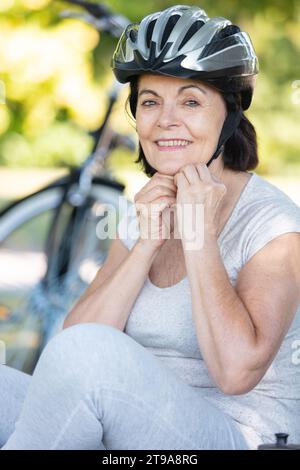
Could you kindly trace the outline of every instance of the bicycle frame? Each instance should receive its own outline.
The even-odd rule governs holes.
[[[71,247],[72,243],[67,243],[63,240],[69,240],[69,233],[75,238],[76,232],[76,221],[82,219],[85,212],[90,206],[92,202],[90,196],[90,192],[93,178],[103,172],[105,161],[113,147],[112,142],[113,138],[116,134],[112,133],[108,125],[111,114],[118,97],[119,87],[114,84],[109,94],[109,101],[103,122],[99,128],[94,133],[97,137],[91,154],[80,167],[77,172],[73,172],[72,177],[64,189],[60,203],[56,210],[49,233],[46,250],[48,261],[48,268],[43,282],[45,286],[49,285],[50,281],[54,278],[58,279],[67,271],[70,259]],[[70,214],[68,223],[63,234],[59,236],[59,231],[61,227],[60,221],[62,216],[63,209],[67,204],[70,209]],[[55,255],[55,247],[60,236],[62,245],[58,248],[59,252]],[[120,190],[123,194],[124,185],[119,185]],[[59,259],[59,263],[55,264],[51,261]]]
[[[93,178],[103,173],[105,161],[112,149],[121,145],[131,150],[135,149],[135,145],[130,139],[115,132],[109,127],[109,121],[114,106],[119,96],[120,89],[124,86],[115,80],[108,94],[108,104],[103,121],[98,129],[90,133],[95,140],[92,152],[79,168],[78,172],[73,172],[69,182],[65,185],[60,202],[55,212],[49,234],[46,251],[48,260],[48,267],[43,282],[45,287],[49,286],[52,278],[58,279],[67,272],[70,260],[72,245],[69,241],[71,237],[75,238],[80,226],[80,222],[92,203],[90,194]],[[126,18],[114,15],[103,5],[90,3],[83,0],[66,0],[70,3],[81,6],[87,10],[89,14],[84,16],[76,14],[76,16],[92,24],[95,28],[104,30],[115,36],[119,36],[123,29],[129,22]],[[60,235],[62,213],[67,204],[69,206],[70,214],[64,232]],[[74,17],[74,12],[64,12],[63,17]],[[55,254],[57,241],[60,237],[61,241]],[[120,192],[124,192],[124,186],[119,184]]]

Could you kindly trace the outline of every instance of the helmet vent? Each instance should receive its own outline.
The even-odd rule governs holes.
[[[207,44],[203,50],[198,58],[198,60],[205,57],[209,56],[215,53],[224,49],[224,44],[223,39],[226,39],[226,47],[230,47],[231,45],[235,45],[235,39],[229,37],[233,35],[240,32],[240,28],[235,25],[227,25],[215,34],[215,35],[209,44]]]
[[[176,14],[178,15],[173,15],[169,18],[165,27],[161,42],[160,48],[162,49],[167,41],[167,40],[171,34],[172,31],[174,27],[178,21],[181,17],[181,15],[180,15]]]
[[[212,55],[217,52],[225,50],[224,49],[224,42],[218,38],[218,40],[214,38],[210,43],[205,46],[203,50],[200,54],[198,58],[198,60],[199,60]],[[226,48],[233,46],[236,44],[234,38],[232,38],[224,36],[224,40],[226,37]]]
[[[195,22],[194,22],[187,32],[179,46],[178,49],[179,50],[183,47],[196,32],[206,23],[202,22],[204,21],[198,20]]]
[[[221,40],[229,36],[231,36],[241,31],[239,27],[235,25],[227,25],[216,34],[211,42],[213,42]]]
[[[147,29],[146,40],[146,44],[149,49],[150,46],[150,42],[152,35],[155,24],[157,20],[155,19],[150,22]]]

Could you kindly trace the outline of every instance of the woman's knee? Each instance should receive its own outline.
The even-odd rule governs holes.
[[[96,323],[80,323],[66,328],[56,335],[53,339],[55,342],[55,340],[60,344],[83,344],[87,345],[96,340],[100,340],[104,341],[108,338],[121,337],[125,335],[118,329],[109,325]]]
[[[98,360],[97,356],[102,355],[112,356],[114,352],[120,348],[128,341],[125,334],[119,330],[111,326],[102,324],[90,323],[82,323],[66,328],[50,340],[42,353],[41,358],[42,361],[49,360],[63,366],[68,366],[71,364],[92,365],[93,360]]]
[[[52,338],[44,350],[36,367],[34,375],[46,379],[52,377],[60,383],[66,383],[70,386],[82,390],[92,389],[97,384],[108,384],[116,386],[140,382],[144,373],[152,377],[152,370],[156,370],[158,364],[144,348],[125,333],[109,325],[85,323],[67,328]]]

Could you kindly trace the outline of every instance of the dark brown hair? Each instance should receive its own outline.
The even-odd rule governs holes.
[[[223,155],[224,167],[230,169],[237,171],[243,171],[254,170],[259,164],[256,132],[253,125],[243,113],[240,123],[238,127],[230,138],[226,142],[223,149]],[[132,78],[130,82],[130,91],[127,100],[127,104],[129,103],[131,114],[135,120],[138,95],[138,76]],[[139,142],[138,153],[138,157],[135,161],[135,163],[139,163],[142,171],[149,177],[153,176],[157,170],[152,167],[148,162],[142,148]],[[230,103],[227,99],[225,94],[223,94],[227,109],[229,111]],[[240,96],[236,95],[236,102],[238,107],[240,101]]]

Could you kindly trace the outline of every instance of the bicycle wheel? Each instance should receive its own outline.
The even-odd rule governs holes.
[[[46,252],[46,245],[55,211],[61,201],[65,183],[50,186],[32,195],[6,209],[0,218],[0,340],[5,347],[6,364],[31,374],[42,348],[58,328],[58,320],[62,321],[73,302],[77,300],[106,258],[112,238],[100,239],[97,235],[97,225],[106,210],[114,208],[115,227],[121,216],[126,199],[122,193],[122,187],[108,181],[100,183],[93,183],[91,193],[93,202],[82,224],[80,237],[81,243],[77,246],[76,253],[63,280],[58,284],[53,280],[52,284],[45,289],[42,282],[46,273],[48,262]]]

